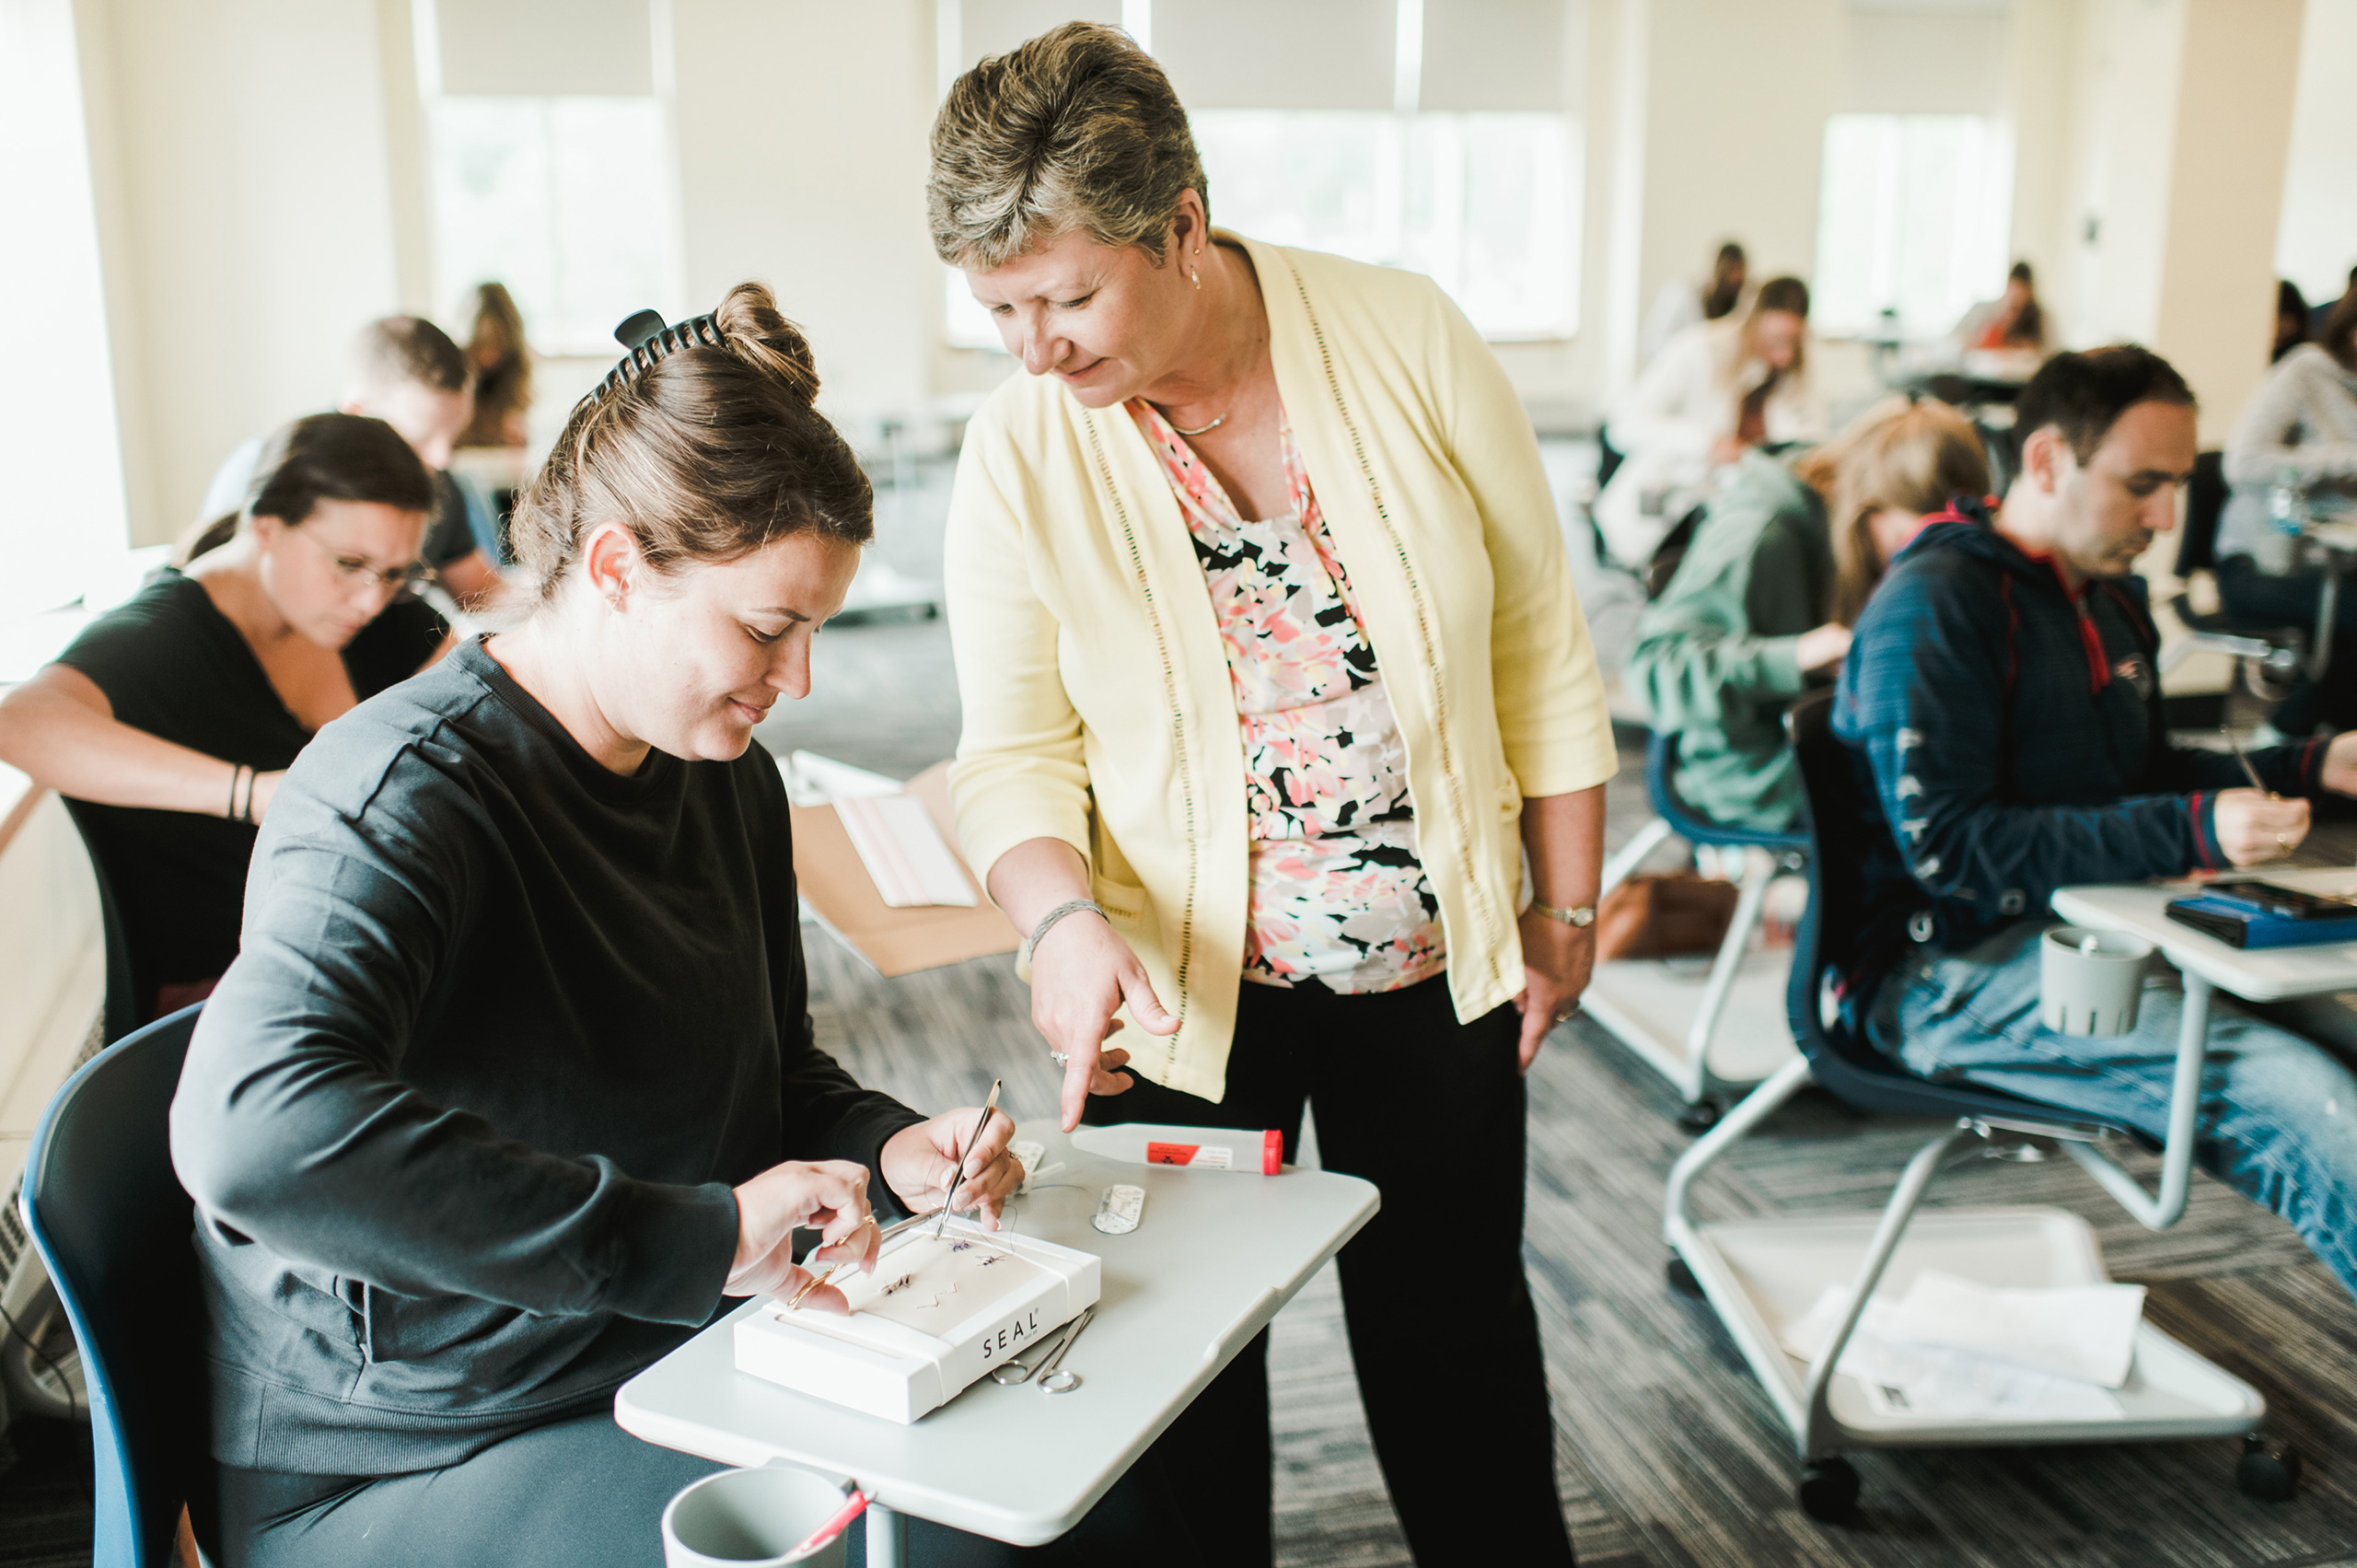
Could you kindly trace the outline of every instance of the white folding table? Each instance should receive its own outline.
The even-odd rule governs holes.
[[[1018,1545],[1043,1545],[1071,1529],[1202,1390],[1378,1209],[1376,1188],[1359,1179],[1289,1167],[1279,1177],[1136,1167],[1079,1152],[1051,1121],[1025,1123],[1017,1134],[1046,1145],[1045,1168],[1063,1162],[1012,1210],[1015,1230],[1093,1252],[1102,1258],[1102,1294],[1095,1317],[1062,1365],[1083,1380],[1070,1394],[1050,1395],[1032,1383],[1001,1388],[986,1377],[920,1422],[905,1426],[795,1393],[734,1369],[731,1324],[760,1303],[749,1302],[625,1384],[616,1394],[616,1422],[642,1439],[742,1468],[783,1460],[853,1480],[871,1500],[866,1516],[870,1568],[900,1568],[906,1545],[896,1516],[904,1513]],[[1105,1187],[1119,1182],[1147,1191],[1140,1228],[1126,1236],[1105,1236],[1089,1224]]]
[[[2219,989],[2247,1000],[2270,1004],[2357,988],[2357,942],[2244,951],[2166,917],[2165,904],[2217,884],[2206,881],[2072,887],[2056,890],[2049,902],[2056,914],[2077,926],[2131,934],[2154,944],[2184,976],[2184,1004],[2161,1182],[2157,1193],[2148,1193],[2119,1166],[2073,1143],[2064,1147],[2133,1214],[2150,1228],[2163,1228],[2181,1215],[2187,1199],[2212,996]],[[2357,893],[2357,867],[2312,870],[2262,868],[2241,879],[2258,879],[2315,892],[2340,895]]]

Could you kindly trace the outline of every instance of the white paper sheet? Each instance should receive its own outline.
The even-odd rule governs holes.
[[[886,906],[895,908],[938,905],[973,907],[977,897],[923,802],[911,796],[838,798],[833,807]]]
[[[2034,1289],[1993,1288],[1929,1269],[1919,1273],[1904,1299],[1872,1299],[1839,1365],[1841,1372],[1859,1380],[1877,1411],[1932,1418],[2067,1421],[2117,1419],[2123,1411],[2113,1392],[2130,1375],[2143,1287],[2114,1284]],[[1812,1363],[1820,1355],[1850,1304],[1848,1286],[1830,1284],[1808,1312],[1784,1325],[1781,1339],[1787,1351]]]

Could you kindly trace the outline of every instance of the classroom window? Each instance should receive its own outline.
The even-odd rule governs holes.
[[[1214,110],[1192,116],[1216,225],[1270,242],[1317,250],[1428,273],[1448,291],[1483,335],[1495,341],[1567,337],[1578,324],[1577,129],[1566,115],[1547,113],[1394,113],[1376,111]],[[998,346],[996,331],[958,273],[946,279],[949,340],[965,346]]]
[[[505,282],[517,300],[536,346],[543,353],[611,355],[614,325],[636,309],[673,299],[668,142],[661,103],[655,98],[451,96],[430,103],[436,298],[455,306],[473,285],[488,280]]]
[[[1864,333],[1893,321],[1901,336],[1922,339],[1946,333],[1971,305],[2001,293],[2007,263],[2013,170],[2010,144],[1994,122],[1970,115],[1839,114],[1829,118],[1825,134],[1813,313],[1818,331],[1830,334]]]

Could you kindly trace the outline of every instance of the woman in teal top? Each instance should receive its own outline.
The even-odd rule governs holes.
[[[1789,460],[1747,452],[1716,497],[1665,592],[1642,615],[1623,678],[1646,706],[1655,728],[1679,736],[1677,791],[1692,808],[1725,825],[1779,832],[1796,818],[1803,796],[1782,731],[1782,712],[1814,680],[1829,679],[1850,643],[1849,628],[1890,560],[1912,537],[1923,517],[1940,511],[1956,494],[1978,497],[1989,489],[1988,469],[1978,434],[1956,410],[1935,401],[1891,399],[1871,409],[1832,443]]]

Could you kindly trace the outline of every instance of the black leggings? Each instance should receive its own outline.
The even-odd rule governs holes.
[[[219,1494],[221,1568],[412,1568],[431,1564],[477,1564],[505,1568],[661,1568],[660,1514],[676,1493],[726,1466],[637,1440],[600,1411],[528,1430],[446,1469],[382,1477],[332,1477],[220,1469]],[[903,1515],[911,1568],[998,1568],[1001,1564],[1205,1563],[1158,1468],[1149,1458],[1134,1467],[1074,1531],[1051,1547],[1026,1551]],[[850,1562],[865,1562],[864,1517],[852,1527]]]
[[[1417,1562],[1436,1565],[1480,1555],[1522,1568],[1555,1568],[1573,1562],[1552,1473],[1552,1431],[1539,1335],[1522,1265],[1527,1097],[1517,1061],[1520,1017],[1510,1005],[1459,1026],[1445,976],[1394,992],[1359,995],[1244,984],[1223,1100],[1217,1104],[1139,1080],[1120,1096],[1090,1098],[1085,1119],[1094,1123],[1137,1121],[1282,1130],[1289,1161],[1296,1153],[1305,1103],[1315,1109],[1322,1167],[1371,1179],[1383,1192],[1381,1212],[1339,1255],[1348,1335],[1378,1461]],[[1272,1562],[1266,1334],[1244,1350],[1152,1450],[1220,1563],[1255,1568]],[[1452,1345],[1478,1377],[1434,1376],[1435,1354]]]

